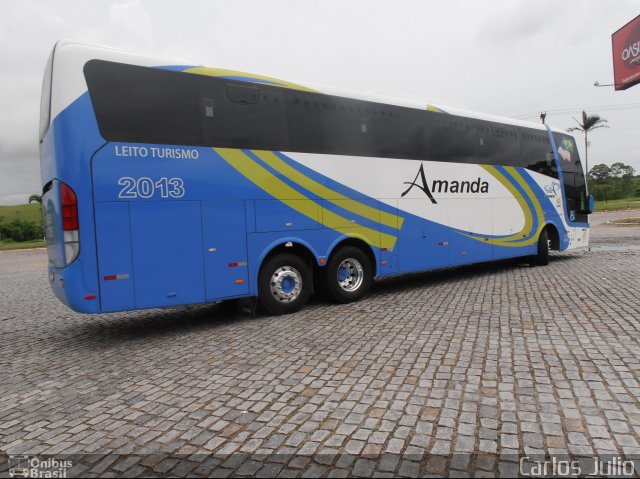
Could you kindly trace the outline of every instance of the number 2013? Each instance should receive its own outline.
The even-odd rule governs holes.
[[[163,198],[180,198],[184,196],[185,192],[184,183],[181,178],[168,178],[164,177],[155,181],[147,177],[142,177],[137,179],[129,177],[123,177],[118,180],[118,185],[122,186],[120,191],[118,197],[123,199],[148,198],[158,195]]]

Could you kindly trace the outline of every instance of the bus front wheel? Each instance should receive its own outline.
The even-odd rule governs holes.
[[[545,266],[549,264],[549,241],[548,232],[546,228],[542,230],[538,239],[537,248],[537,254],[532,256],[530,259],[530,266]]]
[[[288,314],[298,311],[308,302],[312,289],[312,276],[310,268],[304,260],[295,254],[286,253],[277,255],[267,260],[261,269],[258,280],[259,297],[260,303],[267,312],[274,315]]]
[[[324,288],[332,300],[341,303],[346,303],[356,301],[365,296],[371,286],[372,280],[372,268],[371,263],[367,255],[360,249],[353,246],[345,246],[334,253],[325,269],[325,275]]]

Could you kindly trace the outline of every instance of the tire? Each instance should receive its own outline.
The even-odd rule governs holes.
[[[545,266],[549,264],[549,241],[547,229],[543,229],[540,234],[537,244],[537,254],[531,257],[530,262],[530,266]]]
[[[364,297],[370,288],[372,281],[372,266],[368,256],[359,248],[352,246],[345,246],[336,251],[332,256],[324,272],[324,283],[323,287],[330,299],[340,303],[347,303],[356,301]]]
[[[312,291],[312,276],[310,268],[304,260],[295,254],[286,253],[276,255],[265,262],[260,271],[258,281],[258,293],[261,306],[269,313],[273,315],[289,314],[298,311],[307,303]]]

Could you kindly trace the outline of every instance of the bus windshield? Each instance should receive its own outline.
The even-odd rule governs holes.
[[[585,179],[583,170],[575,140],[572,136],[560,133],[554,133],[554,138],[558,152],[558,154],[566,198],[566,208],[570,221],[584,222],[588,222],[588,199]]]

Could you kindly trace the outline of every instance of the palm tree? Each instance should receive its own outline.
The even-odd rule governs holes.
[[[579,126],[570,128],[567,130],[568,132],[579,131],[585,134],[585,183],[589,172],[588,165],[588,134],[589,132],[598,128],[608,128],[607,120],[601,118],[598,114],[589,115],[584,111],[582,111],[582,124],[577,119],[573,118]]]

